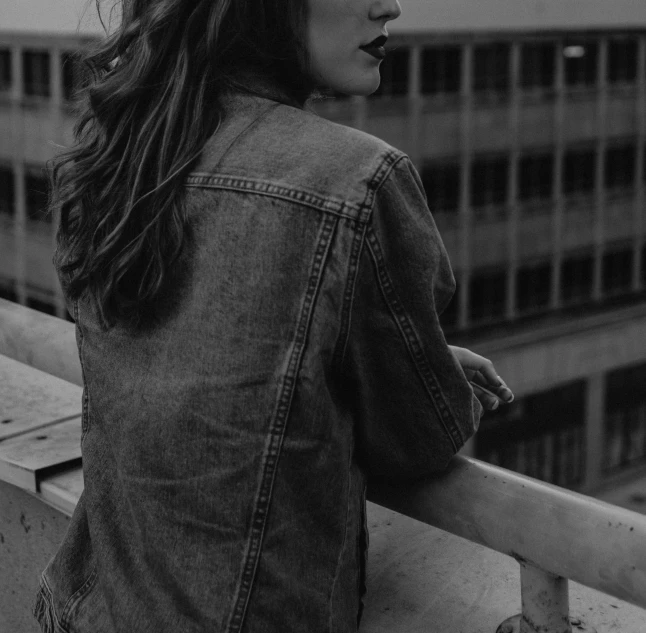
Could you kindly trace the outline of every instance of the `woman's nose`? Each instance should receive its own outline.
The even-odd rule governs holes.
[[[370,15],[371,19],[378,19],[395,20],[401,15],[402,10],[398,0],[379,0],[372,5]]]

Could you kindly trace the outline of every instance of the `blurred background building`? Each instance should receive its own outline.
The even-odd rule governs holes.
[[[571,489],[597,494],[646,472],[646,252],[645,240],[646,3],[629,0],[400,0],[405,13],[390,25],[389,56],[383,63],[381,89],[369,98],[339,96],[314,106],[319,115],[372,133],[408,153],[421,174],[429,203],[449,253],[459,288],[442,320],[449,342],[470,347],[489,356],[517,395],[515,403],[483,418],[481,429],[465,451],[477,457]],[[103,32],[93,15],[80,16],[86,0],[1,0],[10,10],[0,21],[0,296],[69,319],[52,265],[54,227],[42,211],[48,195],[43,166],[63,145],[71,145],[75,95],[83,74],[76,55]],[[646,494],[631,490],[635,505],[646,501]]]

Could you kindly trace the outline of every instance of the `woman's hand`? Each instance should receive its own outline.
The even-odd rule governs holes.
[[[513,401],[514,395],[497,373],[492,362],[488,359],[475,353],[468,349],[449,345],[450,349],[458,361],[472,386],[475,394],[485,409],[494,410],[498,408],[500,402],[509,403]]]

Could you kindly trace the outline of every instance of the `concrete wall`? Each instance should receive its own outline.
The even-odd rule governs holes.
[[[43,503],[40,499],[12,485],[0,481],[0,633],[40,633],[40,628],[32,615],[32,610],[40,575],[50,559],[55,553],[64,536],[70,521],[69,517]]]

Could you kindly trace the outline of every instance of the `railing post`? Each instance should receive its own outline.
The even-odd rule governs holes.
[[[496,633],[573,633],[573,624],[577,633],[595,633],[594,629],[586,625],[579,619],[570,617],[569,610],[568,579],[553,574],[521,560],[521,581],[522,613],[507,619],[498,628]]]

